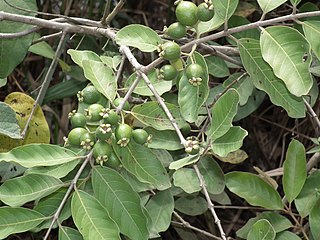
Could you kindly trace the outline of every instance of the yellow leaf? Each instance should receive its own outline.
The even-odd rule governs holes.
[[[234,164],[238,164],[242,162],[248,158],[248,156],[246,152],[240,149],[233,152],[231,152],[225,157],[221,157],[215,154],[214,155],[216,158],[223,162],[226,162]]]

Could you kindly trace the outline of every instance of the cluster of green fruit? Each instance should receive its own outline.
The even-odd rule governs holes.
[[[177,4],[176,11],[175,11],[178,22],[172,23],[169,27],[164,29],[165,36],[169,37],[175,40],[182,38],[186,35],[188,27],[194,27],[200,21],[209,21],[214,15],[213,6],[210,0],[206,0],[202,3],[197,6],[192,2],[183,0],[179,0],[174,4]],[[180,47],[176,42],[172,41],[168,41],[163,44],[159,45],[158,50],[160,56],[171,63],[162,66],[159,72],[159,77],[164,80],[169,81],[176,79],[178,75],[178,71],[174,65],[175,62],[179,61],[181,55],[181,51]],[[191,85],[196,86],[202,85],[201,84],[204,73],[204,70],[202,66],[196,63],[190,63],[185,69],[185,73]]]
[[[115,141],[120,147],[126,147],[132,138],[137,143],[147,145],[151,140],[151,136],[143,129],[133,129],[127,124],[120,121],[121,119],[115,108],[119,106],[124,99],[120,98],[115,99],[113,102],[114,109],[109,108],[107,99],[92,85],[88,85],[81,91],[79,91],[77,95],[79,104],[77,110],[74,110],[68,115],[72,126],[72,129],[65,140],[65,144],[74,147],[79,147],[84,149],[87,151],[92,150],[96,162],[102,165],[106,162],[109,167],[116,167],[120,165],[118,158],[115,155],[112,148],[112,142]],[[128,101],[124,105],[123,110],[129,111],[130,107]]]

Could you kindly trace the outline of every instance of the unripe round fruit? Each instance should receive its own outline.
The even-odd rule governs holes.
[[[186,69],[186,75],[190,84],[194,85],[195,86],[199,86],[201,84],[203,76],[204,76],[204,70],[202,66],[196,63],[192,63],[194,64],[190,64]]]
[[[109,143],[103,141],[99,141],[94,145],[93,150],[93,156],[96,160],[96,161],[100,163],[101,161],[104,162],[108,160],[112,152],[112,148]]]
[[[176,8],[175,13],[178,21],[182,24],[186,26],[191,26],[197,23],[198,22],[197,11],[197,7],[193,2],[187,1],[181,1]]]
[[[140,143],[138,144],[143,144],[147,143],[149,136],[149,134],[143,129],[134,129],[132,132],[132,136],[135,142]]]
[[[109,124],[100,124],[100,126],[96,128],[95,134],[96,138],[100,140],[101,141],[105,141],[111,138],[112,134],[112,132],[111,125]]]
[[[92,134],[88,132],[84,134],[83,134],[80,139],[80,145],[86,150],[91,150],[92,148],[95,144],[95,136]]]
[[[100,100],[101,94],[93,85],[89,85],[83,89],[80,94],[82,97],[83,102],[84,102],[88,104],[92,104],[98,102]]]
[[[178,39],[183,38],[186,34],[187,30],[185,25],[184,25],[179,22],[174,22],[176,23],[172,23],[165,31],[165,35],[166,35],[174,39]]]
[[[175,67],[169,64],[162,66],[160,70],[160,76],[163,80],[167,80],[168,81],[172,80],[176,78],[178,74],[178,72]]]
[[[91,121],[98,121],[102,119],[101,113],[104,108],[101,104],[94,103],[96,104],[92,104],[85,110],[87,118]]]
[[[78,113],[74,113],[71,117],[70,121],[73,128],[80,127],[85,127],[87,119],[86,121],[86,119],[85,115],[82,113],[76,112]]]
[[[120,117],[115,111],[111,109],[109,112],[107,117],[103,119],[104,122],[112,125],[113,126],[117,126],[120,119]]]
[[[122,147],[126,147],[129,142],[132,135],[132,129],[129,125],[122,123],[123,124],[119,124],[115,130],[115,134],[117,141],[118,139],[117,144],[118,144]]]
[[[159,55],[165,59],[171,61],[175,60],[179,58],[181,54],[180,46],[176,43],[172,41],[167,41],[169,42],[166,42],[160,46],[161,50],[160,54]]]
[[[213,6],[212,5],[210,6],[206,3],[201,3],[197,8],[197,16],[199,20],[205,22],[211,20],[213,18],[214,14]]]
[[[112,168],[115,169],[119,168],[121,165],[121,163],[118,158],[115,154],[115,153],[112,152],[109,157],[109,158],[106,163],[107,166]]]
[[[73,129],[69,132],[68,137],[68,143],[72,146],[80,146],[82,134],[83,135],[87,133],[89,132],[85,129],[80,127],[78,127]]]
[[[116,98],[113,103],[115,103],[113,104],[117,107],[122,103],[123,99],[124,98]],[[130,106],[128,101],[126,101],[123,107],[123,110],[128,111],[130,110]]]

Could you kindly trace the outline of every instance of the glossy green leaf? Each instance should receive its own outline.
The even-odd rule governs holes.
[[[4,153],[0,153],[0,161],[13,162],[17,163],[27,168],[35,167],[40,166],[52,166],[61,164],[75,160],[81,158],[70,150],[64,148],[57,145],[43,144],[30,144],[15,148],[8,152]]]
[[[287,1],[288,0],[257,0],[260,7],[265,14],[275,9]]]
[[[14,69],[18,64],[22,62],[27,53],[28,49],[32,42],[34,33],[16,38],[10,39],[0,38],[0,67],[0,78],[4,78],[8,76]],[[5,12],[29,16],[35,16],[37,9],[37,4],[35,0],[27,0],[25,1],[13,0],[9,2],[18,8],[14,8],[10,6],[4,1],[0,1],[0,9]],[[15,33],[25,31],[33,27],[28,24],[23,24],[19,22],[7,21],[1,21],[0,24],[1,33]],[[27,9],[31,11],[25,11],[21,9]]]
[[[48,195],[54,192],[58,189],[64,185],[60,180],[50,176],[34,174],[23,176],[8,180],[0,186],[0,200],[6,204],[10,206],[16,207],[17,206],[21,206],[26,203],[43,197]]]
[[[212,157],[207,156],[200,158],[198,165],[200,172],[202,175],[205,181],[206,186],[209,193],[214,194],[218,194],[222,193],[225,187],[225,181],[223,172],[218,164]]]
[[[71,56],[71,58],[73,61],[74,62],[82,68],[84,67],[84,65],[83,61],[86,60],[90,60],[94,61],[101,62],[101,60],[97,54],[95,52],[86,50],[78,50],[70,49],[66,52]]]
[[[147,240],[149,235],[147,227],[147,218],[145,215],[145,211],[141,205],[139,195],[135,192],[127,181],[118,173],[114,170],[107,168],[96,167],[93,169],[92,180],[94,195],[108,212],[110,216],[117,224],[120,230],[119,231],[133,240]]]
[[[319,223],[320,219],[320,200],[318,200],[318,201],[312,209],[310,213],[309,220],[310,228],[312,235],[314,239],[318,239],[320,235],[320,227]]]
[[[160,103],[153,101],[155,102],[148,102],[138,105],[134,106],[131,111],[132,111],[131,114],[139,121],[148,126],[150,126],[158,130],[174,130],[174,129],[170,121],[165,113],[159,104]],[[186,125],[186,123],[181,114],[178,106],[174,105],[175,104],[166,103],[166,105],[169,110],[175,119],[179,127],[180,128],[181,128]]]
[[[195,122],[198,117],[200,107],[204,104],[207,99],[209,92],[208,79],[209,81],[208,68],[205,59],[199,53],[195,52],[193,56],[194,62],[200,65],[204,71],[202,78],[201,85],[197,86],[193,86],[189,81],[186,75],[184,73],[180,79],[179,84],[178,102],[179,104],[181,113],[185,120],[189,122]],[[188,59],[188,65],[192,62]]]
[[[307,177],[306,162],[306,156],[305,149],[302,143],[294,139],[290,143],[287,150],[286,158],[283,165],[283,179],[282,179],[284,191],[286,197],[290,204],[297,196],[298,196],[304,184]]]
[[[165,231],[168,229],[171,223],[171,218],[174,208],[174,200],[172,194],[170,190],[166,190],[156,193],[157,194],[151,197],[146,206],[146,208],[152,220],[152,226],[150,230],[151,233],[157,233]]]
[[[250,204],[254,206],[259,206],[263,207],[267,209],[275,210],[279,210],[283,209],[283,204],[280,196],[278,192],[267,183],[260,178],[256,175],[250,173],[242,172],[232,172],[225,175],[226,181],[226,185],[230,191],[243,198]]]
[[[200,215],[207,211],[208,207],[208,203],[207,202],[203,197],[199,196],[194,197],[190,196],[191,197],[182,197],[176,200],[175,203],[175,209],[184,214],[191,216],[195,216]]]
[[[216,30],[217,29],[224,24],[224,19],[217,14],[215,14],[211,20],[204,22],[202,22],[200,21],[197,26],[198,33],[201,35],[201,34]]]
[[[83,65],[83,68],[85,77],[90,80],[97,90],[103,94],[108,100],[112,101],[115,99],[117,91],[117,86],[116,77],[113,72],[112,69],[101,62],[96,61],[92,60],[84,60],[82,61]]]
[[[310,45],[302,34],[298,31],[292,28],[284,26],[271,26],[262,31],[260,41],[262,55],[264,60],[270,64],[276,76],[283,80],[290,92],[299,97],[308,93],[312,86],[313,81],[309,69],[312,58],[310,52]]]
[[[71,203],[72,217],[77,227],[85,240],[89,240],[96,239],[106,240],[121,239],[119,235],[119,230],[115,222],[109,217],[108,212],[104,208],[99,202],[99,201],[89,194],[80,190],[74,192]]]
[[[269,221],[264,219],[260,219],[262,220],[258,220],[252,227],[248,235],[248,240],[264,240],[266,239],[271,240],[275,239],[276,233]]]
[[[231,128],[233,119],[236,114],[238,105],[239,103],[239,95],[236,90],[232,89],[230,89],[218,99],[212,108],[212,119],[210,127],[208,131],[208,137],[209,135],[212,141],[213,141],[224,135]]]
[[[39,213],[33,210],[25,208],[17,207],[19,208],[5,207],[1,207],[0,210],[0,237],[1,239],[5,239],[10,235],[16,233],[25,232],[35,227],[39,224],[46,219],[46,217]]]
[[[316,203],[320,198],[319,190],[320,188],[320,171],[318,170],[314,172],[307,178],[307,179],[300,193],[296,199],[294,201],[296,207],[301,217],[305,217],[310,214],[311,208],[312,210]]]
[[[148,27],[142,25],[136,24],[131,24],[127,26],[126,26],[117,32],[115,40],[118,45],[135,47],[144,52],[152,52],[156,50],[158,45],[163,42],[162,41],[161,39],[155,31]]]
[[[152,70],[147,75],[150,81],[160,96],[164,93],[170,91],[172,87],[172,81],[165,81],[159,78],[158,74],[156,70]],[[153,94],[142,78],[140,81],[133,91],[135,93],[144,96],[153,96]],[[125,82],[125,88],[126,90],[130,88],[130,87],[136,79],[137,77],[136,73],[133,73]]]
[[[238,6],[239,0],[212,0],[213,5],[215,10],[215,14],[217,15],[226,22],[233,14]]]
[[[320,44],[318,40],[319,40],[320,34],[320,21],[304,21],[302,27],[303,25],[303,30],[306,38],[310,44],[311,46],[312,51],[313,51],[318,59],[319,61],[320,59]]]
[[[302,99],[295,96],[289,92],[286,86],[283,81],[276,77],[273,72],[271,67],[263,60],[261,51],[259,41],[252,39],[240,39],[238,43],[241,58],[244,66],[250,75],[250,79],[252,80],[254,85],[259,89],[267,93],[272,103],[285,109],[290,117],[295,118],[300,118],[305,117],[305,107]]]
[[[139,181],[150,184],[159,190],[165,190],[171,186],[169,177],[165,169],[157,158],[150,149],[142,145],[137,144],[132,141],[128,145],[127,147],[121,147],[117,144],[113,144],[113,146],[115,153],[121,162],[124,168],[135,176],[136,176]]]
[[[181,168],[177,170],[176,170],[173,175],[173,182],[176,187],[178,187],[182,188],[185,192],[190,194],[191,193],[197,192],[201,190],[200,183],[200,182],[194,169],[190,168]]]
[[[301,238],[295,234],[291,232],[287,231],[283,231],[283,232],[277,234],[275,240],[301,240]]]
[[[60,240],[83,240],[82,235],[75,229],[69,227],[63,226],[62,225],[59,229],[59,233],[58,238]]]
[[[150,148],[161,149],[172,150],[170,151],[178,150],[184,148],[184,146],[180,143],[180,139],[175,131],[167,130],[159,131],[151,127],[148,127],[144,129],[151,135],[152,135],[152,142],[147,146]]]
[[[213,153],[218,155],[221,157],[225,157],[231,152],[233,152],[237,150],[242,146],[244,138],[248,135],[248,132],[239,126],[235,126],[230,128],[227,133],[226,133],[221,137],[215,140],[212,144],[212,149]]]
[[[298,5],[301,1],[302,0],[290,0],[290,1],[294,6]]]
[[[20,128],[17,121],[15,112],[10,106],[3,102],[0,102],[0,117],[1,115],[0,124],[0,134],[8,136],[11,138],[13,138],[17,139],[21,138],[20,132]]]
[[[246,239],[249,232],[253,225],[259,220],[264,219],[268,220],[272,226],[276,233],[278,233],[290,228],[293,226],[289,219],[285,217],[274,211],[267,211],[259,214],[255,217],[250,219],[249,220],[243,227],[236,232],[236,233],[238,237]]]
[[[208,72],[211,76],[219,78],[222,78],[230,75],[230,73],[226,63],[225,62],[225,61],[220,58],[216,56],[212,55],[205,58],[208,68]]]
[[[199,160],[199,156],[195,155],[188,155],[188,156],[181,159],[177,160],[173,162],[169,165],[169,169],[177,170],[185,166],[191,165],[195,163]]]

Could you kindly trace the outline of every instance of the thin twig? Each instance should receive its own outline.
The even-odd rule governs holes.
[[[11,33],[0,33],[0,39],[12,39],[22,37],[33,33],[40,30],[42,28],[35,26],[37,27],[33,27],[29,29],[19,32]]]
[[[125,2],[125,0],[120,0],[113,10],[106,18],[102,18],[101,23],[103,25],[108,25],[111,21],[121,9],[123,6]]]
[[[320,121],[317,115],[314,111],[310,104],[309,103],[305,98],[306,97],[302,97],[303,100],[305,105],[311,116],[314,120],[314,121],[316,124],[318,128],[318,129],[315,130],[319,131],[320,127]]]
[[[103,15],[100,22],[101,22],[102,25],[106,25],[105,22],[106,19],[110,11],[111,1],[112,0],[105,0],[106,2],[106,4],[104,10]]]
[[[208,208],[212,214],[214,218],[215,222],[218,227],[221,237],[223,240],[227,240],[225,233],[221,224],[221,222],[216,213],[214,207],[214,205],[211,200],[207,189],[205,181],[202,175],[199,170],[198,166],[196,164],[192,166],[196,172],[198,178],[200,182],[200,187],[201,187],[206,199],[208,204]]]
[[[92,152],[93,151],[89,152],[86,158],[80,167],[75,176],[71,182],[67,191],[64,196],[64,197],[61,202],[54,215],[53,215],[51,223],[48,229],[44,238],[44,240],[47,240],[55,222],[58,220],[60,214],[70,195],[76,185],[79,178],[86,166],[90,161],[92,156]]]

